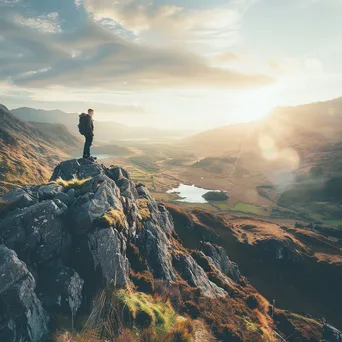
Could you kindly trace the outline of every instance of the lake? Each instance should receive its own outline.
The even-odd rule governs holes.
[[[215,191],[217,190],[212,190],[200,188],[195,186],[196,185],[189,185],[181,184],[176,188],[174,188],[167,191],[168,194],[174,193],[178,194],[180,198],[178,201],[182,202],[191,203],[208,203],[202,196],[205,194],[210,191]]]

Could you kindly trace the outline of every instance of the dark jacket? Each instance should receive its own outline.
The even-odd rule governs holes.
[[[81,115],[84,121],[85,119],[84,126],[85,129],[84,134],[86,136],[94,136],[94,125],[93,120],[90,115],[83,113]]]

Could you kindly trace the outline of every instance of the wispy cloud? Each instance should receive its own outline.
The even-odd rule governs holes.
[[[31,87],[35,88],[57,86],[89,89],[102,88],[123,89],[128,91],[137,90],[147,90],[174,87],[214,87],[239,88],[260,86],[272,81],[268,76],[256,74],[243,74],[230,70],[211,67],[205,59],[194,53],[177,48],[161,48],[124,39],[122,35],[96,22],[90,17],[86,18],[74,28],[67,30],[61,30],[60,22],[62,18],[54,12],[38,16],[34,18],[26,16],[24,11],[7,15],[5,10],[1,16],[0,28],[4,39],[0,45],[14,56],[10,58],[3,57],[6,67],[2,70],[1,75],[17,85],[24,87]],[[196,28],[195,22],[191,22],[191,27]],[[134,2],[133,9],[137,6]]]

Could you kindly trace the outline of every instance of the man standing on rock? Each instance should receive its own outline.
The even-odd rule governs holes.
[[[92,158],[90,154],[90,148],[93,142],[94,132],[94,125],[93,120],[94,110],[92,109],[88,109],[88,114],[82,113],[79,118],[79,125],[78,125],[80,133],[85,137],[85,142],[83,154],[83,158],[89,159]]]

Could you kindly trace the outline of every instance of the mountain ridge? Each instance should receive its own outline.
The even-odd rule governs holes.
[[[0,105],[0,147],[2,152],[0,156],[0,166],[1,170],[0,177],[0,192],[12,186],[19,185],[24,185],[27,183],[42,182],[48,179],[51,171],[51,167],[67,157],[67,150],[71,147],[77,146],[77,139],[72,136],[66,131],[57,139],[46,133],[29,123],[12,114],[4,105]]]

